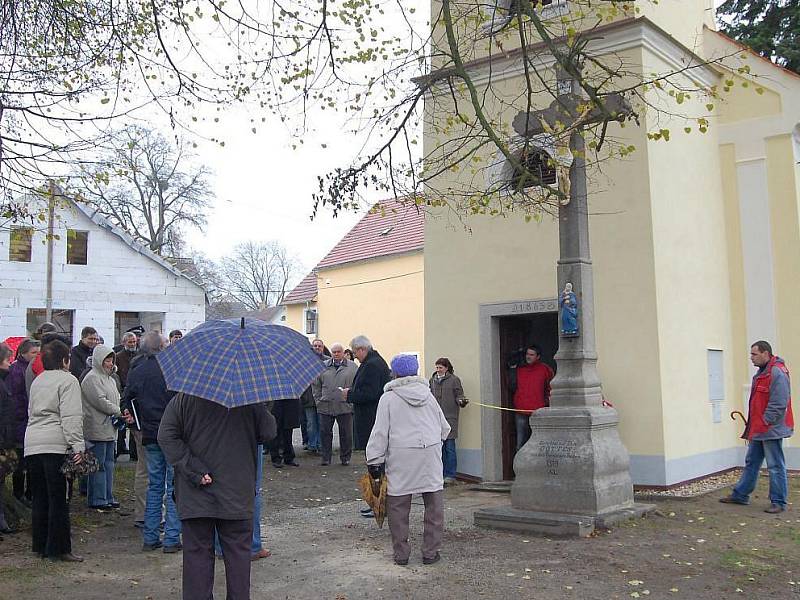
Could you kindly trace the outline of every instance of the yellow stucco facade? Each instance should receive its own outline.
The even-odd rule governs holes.
[[[604,162],[602,172],[590,173],[589,194],[598,362],[605,397],[620,412],[620,434],[630,453],[634,484],[669,485],[742,464],[745,446],[739,438],[741,424],[728,418],[731,410],[745,410],[752,368],[748,362],[749,342],[767,338],[790,366],[800,366],[800,316],[792,299],[800,298],[800,232],[798,168],[800,137],[789,106],[800,107],[800,79],[750,55],[751,72],[762,75],[763,94],[743,88],[715,107],[708,133],[674,133],[669,142],[648,140],[645,128],[666,127],[683,132],[684,119],[648,113],[642,127],[611,127],[608,135],[637,147],[627,158]],[[558,227],[553,216],[526,223],[521,213],[467,217],[463,227],[453,227],[445,209],[434,209],[425,229],[425,354],[450,357],[470,399],[493,405],[500,405],[499,376],[506,359],[498,335],[518,320],[556,309],[549,301],[557,296]],[[661,4],[652,9],[672,11],[653,20],[660,30],[638,21],[642,37],[663,42],[656,53],[653,43],[630,44],[622,52],[627,64],[640,65],[643,73],[676,69],[663,49],[667,41],[677,50],[692,41],[694,53],[736,53],[720,35],[708,29],[706,5],[697,1],[695,19]],[[501,439],[485,409],[474,403],[462,411],[459,439],[459,472],[491,480],[502,478],[495,447],[486,447],[485,438]],[[513,97],[522,79],[505,77],[493,83],[486,109],[493,117],[514,118],[492,113],[492,95]],[[432,186],[439,190],[456,189],[475,173],[447,171]],[[426,156],[442,139],[433,122],[425,132]],[[790,467],[800,468],[800,451],[790,439],[786,453]],[[703,111],[705,100],[694,98],[685,104],[686,114]],[[443,120],[447,117],[447,97],[435,99]],[[719,71],[703,77],[732,77]],[[676,33],[670,42],[664,30]]]
[[[424,331],[424,261],[422,251],[380,258],[318,270],[318,291],[319,335],[328,345],[338,341],[347,347],[354,335],[365,334],[388,363],[394,355],[401,353],[418,353],[421,366],[425,366],[423,349]]]

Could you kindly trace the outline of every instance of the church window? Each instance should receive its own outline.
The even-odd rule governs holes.
[[[534,148],[530,148],[522,151],[518,159],[525,169],[516,169],[512,175],[511,180],[511,188],[516,191],[544,185],[554,185],[557,179],[555,166],[549,156],[543,151]]]

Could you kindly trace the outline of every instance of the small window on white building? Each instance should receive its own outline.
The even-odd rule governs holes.
[[[32,241],[33,229],[30,227],[12,227],[10,231],[9,261],[18,262],[31,262],[32,254]]]
[[[56,327],[56,332],[73,340],[74,316],[74,310],[67,309],[53,308],[51,321]],[[29,336],[32,336],[39,326],[46,321],[46,309],[42,308],[28,308],[26,316],[26,326]]]
[[[88,231],[67,230],[67,264],[82,265],[86,265],[88,261]]]
[[[318,315],[316,309],[307,309],[304,311],[305,329],[305,333],[317,335],[318,319]]]
[[[709,401],[712,409],[712,423],[720,423],[722,419],[722,406],[724,402],[724,382],[723,359],[723,350],[708,349],[707,352]]]

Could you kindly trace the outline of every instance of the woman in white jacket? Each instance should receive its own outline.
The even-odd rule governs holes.
[[[33,382],[30,392],[28,421],[24,441],[24,450],[32,491],[32,525],[33,551],[43,557],[70,562],[81,562],[82,558],[72,553],[66,479],[60,471],[66,453],[71,449],[75,454],[73,459],[77,464],[83,460],[84,445],[80,386],[76,378],[69,372],[70,348],[60,340],[55,340],[43,346],[41,353],[44,370]]]
[[[88,476],[87,497],[89,507],[103,511],[117,508],[121,505],[113,498],[114,450],[117,434],[111,420],[112,416],[120,416],[120,396],[116,381],[112,376],[115,371],[115,354],[111,348],[103,345],[97,345],[93,350],[91,370],[86,374],[81,383],[82,397],[84,438],[97,458],[100,469]]]
[[[411,549],[408,542],[409,518],[412,494],[422,494],[425,507],[422,557],[424,565],[439,562],[444,520],[443,490],[442,441],[449,435],[450,427],[438,403],[430,391],[427,380],[417,376],[419,365],[414,355],[398,355],[391,360],[391,368],[396,379],[386,384],[378,406],[376,418],[366,450],[367,465],[384,465],[388,481],[387,502],[387,513],[392,540],[395,564],[407,565]]]

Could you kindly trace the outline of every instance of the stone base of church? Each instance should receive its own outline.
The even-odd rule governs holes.
[[[549,536],[572,537],[587,537],[597,530],[610,528],[621,522],[641,517],[654,510],[656,505],[635,503],[631,506],[610,511],[601,515],[578,515],[550,513],[518,509],[510,506],[481,509],[474,513],[474,523],[478,526],[506,530],[525,532]]]

